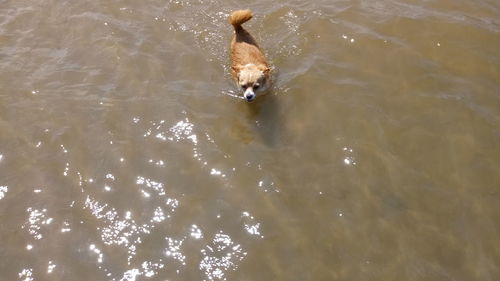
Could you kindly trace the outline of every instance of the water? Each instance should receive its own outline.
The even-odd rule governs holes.
[[[1,1],[0,16],[0,280],[449,280],[500,280],[500,55],[500,5],[498,1],[419,1],[403,0],[357,1],[225,1],[219,0],[123,1]],[[239,99],[228,70],[228,46],[232,31],[226,16],[237,8],[251,8],[256,16],[245,25],[265,50],[275,68],[273,93],[250,105]]]

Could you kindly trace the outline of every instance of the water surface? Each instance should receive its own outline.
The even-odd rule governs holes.
[[[413,1],[409,0],[347,1],[233,1],[211,0],[183,1],[5,1],[0,6],[0,271],[0,280],[464,280],[500,280],[500,5],[498,1]],[[228,47],[232,32],[226,16],[237,8],[251,8],[256,16],[245,25],[260,43],[275,68],[273,92],[249,105],[239,97],[228,70]]]

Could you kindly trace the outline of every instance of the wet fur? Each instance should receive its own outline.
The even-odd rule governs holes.
[[[269,65],[262,51],[251,34],[242,27],[242,24],[252,18],[252,14],[250,10],[240,10],[232,13],[229,18],[229,23],[233,25],[235,32],[235,34],[231,42],[230,50],[232,74],[239,86],[250,87],[252,91],[261,91],[268,87],[270,71]],[[257,85],[258,89],[252,89]]]

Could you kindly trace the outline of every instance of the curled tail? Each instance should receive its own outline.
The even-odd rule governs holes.
[[[234,30],[238,30],[240,29],[242,24],[252,18],[252,12],[249,10],[238,10],[231,13],[231,15],[229,17],[229,23],[236,29]]]

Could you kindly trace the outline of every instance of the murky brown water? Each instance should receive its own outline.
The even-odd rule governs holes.
[[[357,1],[224,1],[220,0],[174,1],[3,1],[0,5],[0,280],[451,280],[500,280],[500,1],[458,1],[365,0]],[[228,46],[232,31],[225,18],[233,9],[250,7],[256,17],[246,25],[263,46],[276,69],[273,93],[251,105],[238,98],[228,71]]]

